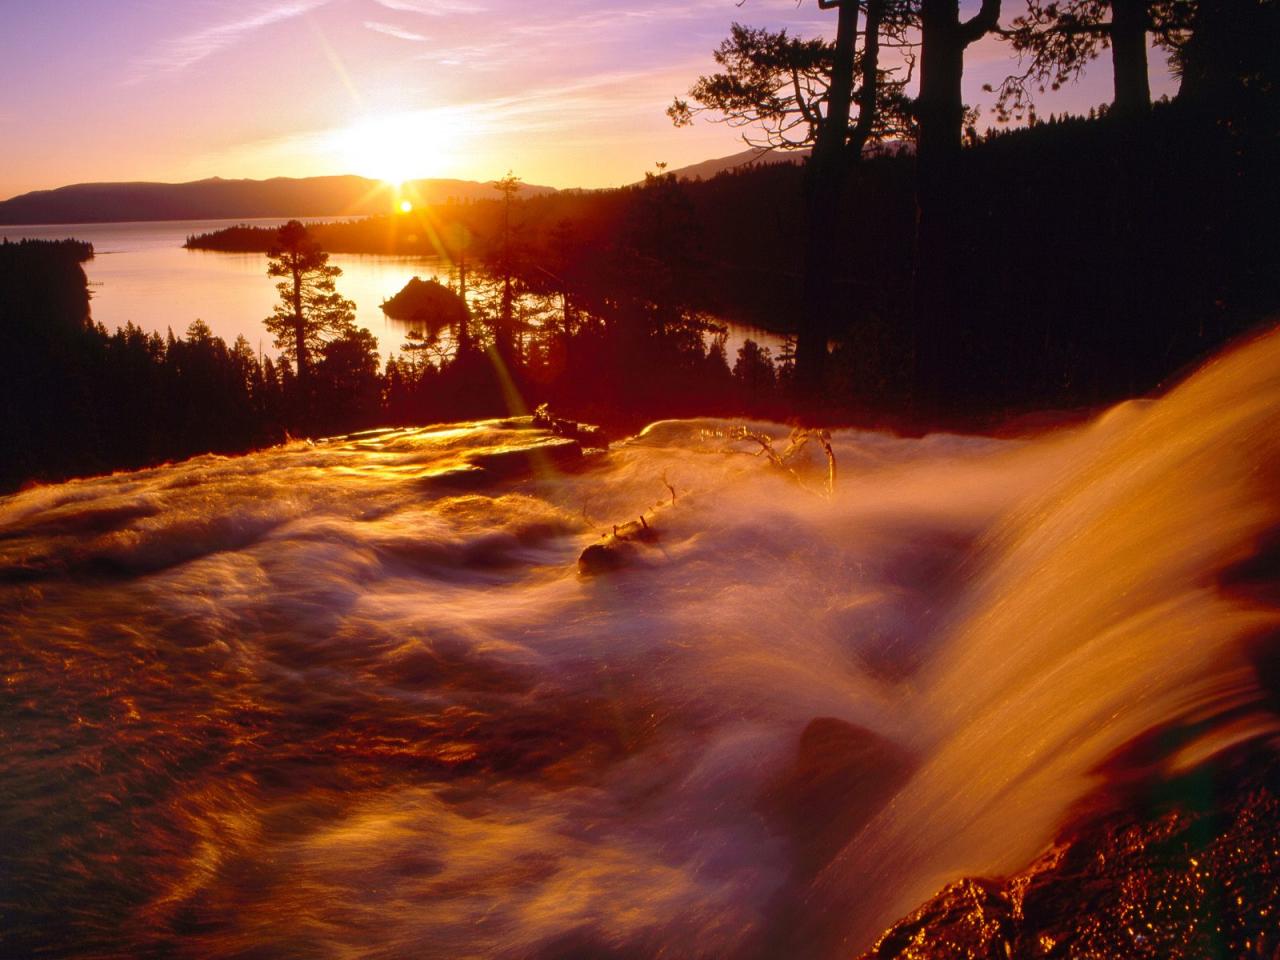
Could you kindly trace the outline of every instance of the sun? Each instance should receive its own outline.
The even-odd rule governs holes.
[[[413,211],[413,205],[411,201],[407,199],[401,199],[399,203],[399,209],[401,213],[407,214]]]
[[[408,181],[431,177],[465,176],[475,153],[475,146],[487,130],[486,121],[468,107],[438,105],[418,110],[366,114],[352,117],[346,126],[331,128],[320,142],[331,163],[342,171],[383,181],[398,190]]]
[[[439,165],[441,152],[436,132],[426,118],[418,114],[395,114],[364,118],[334,133],[335,152],[341,157],[344,167],[352,173],[381,180],[398,187],[408,180],[423,176],[424,171]]]

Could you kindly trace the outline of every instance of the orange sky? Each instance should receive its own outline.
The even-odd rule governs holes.
[[[606,186],[636,181],[659,160],[675,167],[743,149],[735,131],[705,123],[677,131],[663,115],[666,105],[712,64],[710,54],[733,21],[789,28],[806,36],[829,31],[835,17],[811,0],[631,0],[524,0],[42,0],[6,6],[0,42],[0,197],[87,180],[191,180],[209,176],[258,177],[350,173],[393,178],[434,176],[489,180],[511,169],[528,182],[560,186]],[[980,85],[1004,77],[1010,66],[1006,47],[990,39],[970,50],[967,82],[969,102],[990,104]],[[1109,98],[1107,65],[1045,106],[1081,110]],[[1155,93],[1172,91],[1157,61]]]

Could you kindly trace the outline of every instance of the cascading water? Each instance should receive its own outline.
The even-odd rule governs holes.
[[[832,438],[840,482],[826,498],[820,453],[792,473],[773,468],[719,421],[666,422],[579,464],[563,442],[507,422],[387,432],[34,489],[0,501],[0,947],[14,955],[280,957],[846,956],[958,874],[1013,869],[1033,857],[1119,749],[1154,729],[1194,730],[1152,763],[1172,771],[1228,744],[1277,732],[1242,643],[1277,627],[1276,611],[1219,588],[1222,573],[1248,558],[1280,520],[1276,419],[1280,409],[1280,336],[1233,350],[1160,401],[1125,404],[1090,425],[1022,441],[936,435],[915,440],[845,430]],[[584,578],[575,562],[585,544],[656,506],[653,540],[635,544],[622,570]]]
[[[1170,395],[1154,403],[1122,405],[1082,432],[1060,440],[1070,459],[1054,482],[1021,503],[991,528],[939,649],[922,671],[907,712],[922,719],[913,745],[921,763],[891,804],[853,839],[819,883],[825,897],[837,903],[846,884],[861,883],[869,894],[845,931],[858,946],[949,880],[972,872],[1007,872],[1031,859],[1070,806],[1104,778],[1171,775],[1236,742],[1280,733],[1280,724],[1258,685],[1248,643],[1280,627],[1279,612],[1221,589],[1225,574],[1254,555],[1280,524],[1280,344],[1274,336],[1216,361]],[[1159,730],[1169,745],[1162,751],[1113,762],[1126,745]]]

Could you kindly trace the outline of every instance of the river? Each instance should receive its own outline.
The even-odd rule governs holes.
[[[566,457],[565,441],[500,421],[380,432],[35,488],[0,500],[0,953],[12,956],[271,958],[847,958],[952,878],[1017,870],[1043,849],[1064,817],[1104,780],[1159,768],[1171,777],[1236,742],[1277,737],[1280,725],[1250,646],[1280,625],[1275,606],[1224,586],[1280,527],[1280,334],[1232,349],[1159,400],[1124,403],[1088,424],[1024,439],[838,431],[830,438],[839,475],[829,493],[827,460],[813,444],[781,471],[723,420],[666,421],[596,456]],[[584,577],[576,558],[606,530],[644,514],[651,529],[617,571]],[[783,449],[787,428],[754,423]]]

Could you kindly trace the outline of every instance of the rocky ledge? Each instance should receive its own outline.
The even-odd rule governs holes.
[[[968,878],[950,885],[917,911],[891,928],[862,960],[940,960],[1033,958],[1191,960],[1250,958],[1280,960],[1280,761],[1270,748],[1242,747],[1181,777],[1126,790],[1123,797],[1110,796],[1062,832],[1052,848],[1025,871],[1004,879]]]

